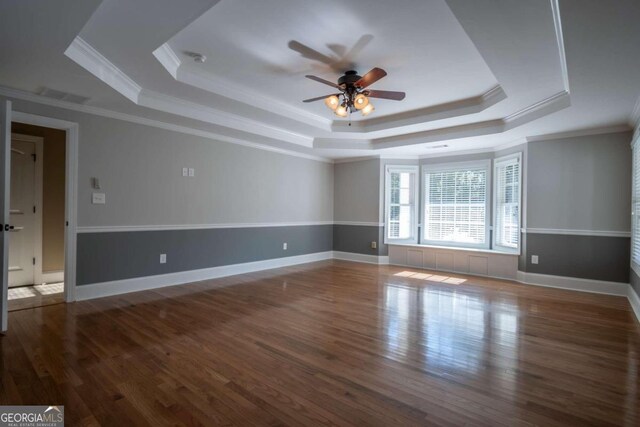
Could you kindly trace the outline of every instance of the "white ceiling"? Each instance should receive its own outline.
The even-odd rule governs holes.
[[[640,6],[636,0],[609,2],[566,0],[535,0],[524,2],[447,0],[376,2],[365,1],[223,0],[183,0],[179,2],[148,0],[64,0],[65,5],[34,1],[0,2],[0,93],[29,97],[46,87],[89,97],[85,105],[154,120],[234,142],[246,142],[276,149],[329,158],[372,156],[421,156],[496,147],[536,135],[574,131],[588,128],[625,126],[631,124],[631,114],[640,91],[640,57],[636,52],[640,41]],[[402,102],[375,100],[376,111],[365,119],[354,118],[352,122],[334,117],[322,103],[302,104],[301,99],[332,93],[331,87],[303,78],[308,73],[333,81],[352,65],[362,74],[377,65],[389,74],[374,85],[374,89],[406,91],[408,97]],[[321,61],[304,57],[289,45],[293,40],[332,58]],[[185,52],[199,52],[209,57],[205,64],[195,63]]]
[[[383,67],[390,74],[371,88],[406,91],[408,97],[402,102],[377,100],[376,117],[413,110],[482,94],[499,84],[444,1],[436,0],[412,2],[403,8],[394,2],[378,2],[374,8],[369,0],[350,1],[276,0],[267,2],[257,1],[221,1],[169,40],[168,44],[187,65],[189,69],[211,74],[211,78],[224,80],[247,91],[279,100],[295,108],[301,108],[322,118],[332,118],[322,101],[303,105],[300,100],[337,92],[330,87],[305,79],[304,74],[313,74],[333,82],[346,71],[353,68],[362,75],[375,66]],[[304,57],[288,46],[293,40],[331,58],[331,65]],[[200,52],[210,59],[204,64],[196,64],[183,52]],[[364,48],[357,44],[362,37]],[[357,53],[350,52],[355,46]]]

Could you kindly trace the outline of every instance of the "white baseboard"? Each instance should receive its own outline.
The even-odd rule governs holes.
[[[76,286],[76,301],[84,300],[140,291],[200,281],[259,271],[330,259],[333,259],[333,251],[316,253],[231,265],[151,276],[113,281],[80,286]]]
[[[76,301],[85,300],[182,284],[283,267],[331,259],[336,259],[357,262],[384,265],[389,264],[389,257],[334,251],[328,251],[310,254],[202,269],[100,283],[76,287]],[[611,282],[547,275],[517,271],[517,281],[525,284],[578,291],[621,296],[627,297],[638,320],[640,323],[640,298],[628,283]]]
[[[346,252],[337,251],[333,251],[333,257],[334,259],[350,261],[383,265],[389,264],[389,256],[381,256],[362,254]]]
[[[629,284],[627,299],[628,297],[629,302],[638,321],[639,323],[640,321],[640,298],[633,288]]]
[[[585,279],[561,276],[549,275],[517,271],[517,281],[525,284],[548,287],[578,291],[621,296],[628,296],[628,290],[630,286],[628,283],[614,282]]]

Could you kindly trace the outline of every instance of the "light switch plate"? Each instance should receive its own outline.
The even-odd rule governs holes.
[[[106,197],[105,193],[92,193],[92,204],[105,204],[106,202]]]
[[[189,177],[193,177],[195,176],[195,172],[194,168],[189,168],[188,171],[188,175]]]
[[[165,264],[167,262],[167,258],[166,254],[160,254],[160,262],[161,264]]]
[[[184,177],[188,176],[188,168],[182,168],[182,176]]]

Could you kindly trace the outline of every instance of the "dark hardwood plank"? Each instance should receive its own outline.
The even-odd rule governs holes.
[[[396,267],[327,261],[70,304],[61,304],[9,313],[9,333],[0,339],[0,404],[64,404],[68,425],[381,425],[545,425],[638,425],[640,421],[640,328],[625,298],[530,286],[505,281]]]

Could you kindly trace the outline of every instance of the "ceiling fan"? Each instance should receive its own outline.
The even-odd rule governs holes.
[[[306,103],[324,99],[326,106],[332,110],[338,117],[346,117],[350,112],[360,111],[363,116],[366,116],[375,110],[369,98],[376,98],[400,101],[404,99],[406,95],[404,92],[373,90],[367,89],[369,86],[387,75],[386,71],[376,67],[361,77],[355,70],[346,71],[345,74],[338,79],[337,84],[313,75],[306,75],[307,78],[330,86],[339,90],[339,93],[313,98],[302,100]]]

